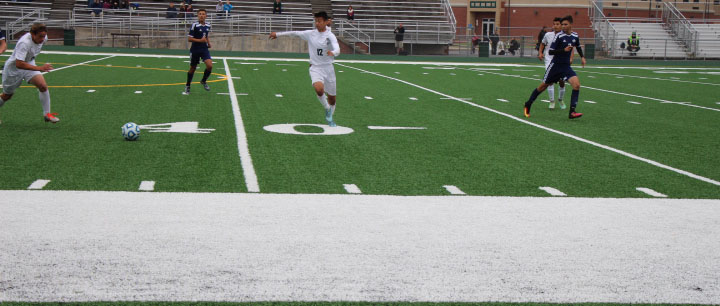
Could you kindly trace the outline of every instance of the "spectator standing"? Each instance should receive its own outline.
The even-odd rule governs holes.
[[[169,6],[166,10],[166,18],[172,19],[177,18],[177,7],[176,9],[173,2],[171,2],[170,1]]]
[[[491,42],[492,48],[492,54],[495,55],[497,54],[497,47],[499,40],[500,40],[496,29],[495,32],[491,33],[489,38]]]
[[[180,6],[179,8],[179,12],[178,17],[182,19],[185,19],[185,13],[187,9],[187,6],[185,2],[186,1],[182,1]]]
[[[233,7],[230,3],[230,2],[231,1],[227,0],[225,4],[223,6],[223,10],[227,18],[228,17],[229,17],[231,11]]]
[[[401,23],[395,28],[394,32],[395,36],[395,46],[397,50],[397,55],[400,55],[403,50],[403,46],[404,36],[405,30],[402,23]]]
[[[347,19],[350,20],[354,20],[354,10],[352,6],[353,5],[349,5],[347,11]]]
[[[475,50],[479,43],[480,37],[476,34],[475,33],[471,40],[471,54],[474,54],[475,52]]]
[[[194,18],[193,9],[191,4],[188,4],[186,9],[185,12],[185,19]]]
[[[538,35],[538,38],[535,49],[539,51],[540,45],[541,44],[542,44],[544,38],[547,33],[548,33],[546,25],[545,27],[544,25]]]
[[[222,17],[225,13],[224,12],[223,5],[224,7],[222,0],[218,0],[216,5],[215,12],[215,13],[218,18]]]
[[[275,0],[273,4],[273,14],[282,14],[282,4],[281,0]]]

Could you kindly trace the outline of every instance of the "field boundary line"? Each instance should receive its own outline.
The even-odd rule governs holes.
[[[635,76],[631,75],[617,74],[601,72],[596,72],[585,70],[581,70],[584,72],[592,74],[596,74],[612,76],[620,76],[624,77],[633,78],[653,80],[667,81],[683,83],[688,83],[701,85],[720,86],[720,84],[716,83],[712,83],[692,81],[683,80],[667,79],[655,77]]]
[[[246,134],[233,81],[232,75],[228,66],[227,59],[223,59],[224,67],[228,80],[227,78],[230,93],[229,95],[232,105],[233,114],[235,121],[238,149],[246,185],[248,192],[260,192],[257,176],[253,166]]]
[[[643,96],[627,93],[604,89],[582,85],[581,88],[585,88],[593,90],[621,95],[644,99],[656,101],[663,103],[674,104],[692,107],[720,112],[720,109],[691,104],[680,102],[671,101],[657,98]],[[502,73],[484,71],[484,73],[502,76],[519,78],[536,81],[540,81],[539,79],[533,78],[517,75]],[[463,70],[476,72],[476,71],[468,69]]]
[[[535,127],[563,136],[601,148],[609,151],[614,152],[633,159],[647,163],[654,166],[668,170],[702,181],[718,186],[720,186],[720,181],[713,180],[684,170],[676,168],[627,152],[605,145],[577,136],[557,130],[532,122],[525,120],[503,112],[471,102],[460,99],[438,91],[434,90],[406,81],[358,68],[341,64],[337,65],[356,70],[409,85],[441,96],[485,110],[511,119]]]

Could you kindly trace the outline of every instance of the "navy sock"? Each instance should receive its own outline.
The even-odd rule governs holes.
[[[203,77],[201,81],[203,83],[205,83],[209,77],[211,73],[212,70],[210,69],[206,69],[204,72]]]
[[[526,104],[530,105],[536,100],[540,93],[537,89],[534,89],[529,99],[526,103]]]
[[[190,86],[191,83],[194,75],[194,73],[188,73],[187,75],[187,79],[186,86]]]
[[[574,110],[577,105],[579,97],[579,89],[577,90],[572,89],[571,100],[571,109],[573,109]]]

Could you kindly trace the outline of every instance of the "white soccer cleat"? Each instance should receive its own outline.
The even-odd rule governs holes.
[[[563,110],[566,109],[566,106],[562,100],[558,100],[559,104],[560,104],[560,108]]]
[[[190,86],[185,86],[185,88],[183,92],[181,93],[184,95],[189,95],[190,93]]]
[[[551,101],[550,101],[549,105],[549,109],[554,109],[555,107],[555,101],[553,100]]]
[[[47,122],[56,123],[60,121],[60,119],[56,117],[57,113],[48,113],[44,115],[44,121]]]

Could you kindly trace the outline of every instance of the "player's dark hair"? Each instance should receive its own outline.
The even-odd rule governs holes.
[[[562,18],[560,17],[555,17],[553,20],[553,22],[562,22]]]
[[[326,21],[329,19],[330,19],[328,15],[325,11],[321,11],[314,14],[314,18],[321,18]]]
[[[573,17],[570,15],[568,15],[564,17],[561,20],[561,22],[567,20],[571,25],[573,22]]]
[[[203,11],[205,11],[207,15],[207,12],[206,9],[202,8],[198,10],[198,12]]]
[[[34,23],[31,27],[30,32],[33,34],[37,34],[41,32],[47,32],[47,28],[45,24],[41,23]]]

